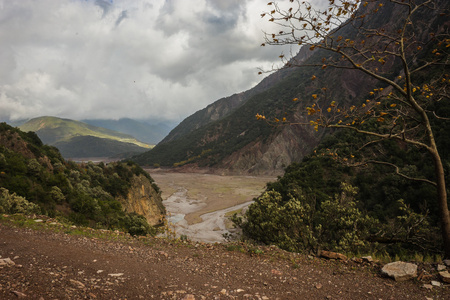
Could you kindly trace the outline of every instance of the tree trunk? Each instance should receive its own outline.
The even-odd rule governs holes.
[[[440,213],[441,227],[443,240],[444,244],[445,258],[450,259],[450,215],[448,207],[447,198],[447,193],[446,188],[444,171],[441,159],[437,150],[438,149],[433,149],[436,150],[432,152],[433,160],[435,165],[436,179],[437,183],[438,201],[438,205]]]

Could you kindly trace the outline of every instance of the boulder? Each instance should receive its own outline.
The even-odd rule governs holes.
[[[395,262],[387,264],[381,270],[382,274],[392,278],[396,281],[404,281],[408,280],[417,276],[417,265],[410,263],[403,262],[397,261],[399,262]]]

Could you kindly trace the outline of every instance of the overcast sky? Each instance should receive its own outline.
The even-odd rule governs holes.
[[[249,89],[258,83],[263,77],[257,75],[259,67],[267,68],[278,61],[278,55],[289,50],[278,47],[259,47],[263,41],[263,30],[270,31],[271,23],[259,15],[269,9],[266,0],[36,0],[0,0],[0,120],[14,120],[47,115],[79,120],[89,118],[113,119],[124,118],[164,120],[177,122],[220,98]]]

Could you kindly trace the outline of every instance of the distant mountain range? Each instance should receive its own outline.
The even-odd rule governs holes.
[[[176,124],[167,123],[160,122],[156,123],[152,123],[144,121],[139,121],[128,118],[122,118],[118,120],[96,119],[90,119],[80,120],[83,122],[94,126],[101,127],[109,129],[123,133],[131,135],[140,141],[148,144],[155,145],[159,143],[165,137],[169,134],[170,130],[174,128]]]
[[[154,146],[137,140],[134,136],[116,131],[91,125],[83,122],[53,117],[39,117],[30,120],[18,127],[25,132],[31,131],[35,132],[44,143],[57,147],[65,158],[109,157],[124,158],[128,157],[134,154],[145,152]]]

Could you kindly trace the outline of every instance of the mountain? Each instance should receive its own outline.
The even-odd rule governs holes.
[[[265,78],[257,85],[253,88],[244,92],[235,94],[231,96],[220,99],[209,105],[205,108],[191,115],[184,120],[162,140],[162,143],[169,142],[174,140],[212,122],[216,121],[231,114],[235,110],[237,109],[252,97],[269,89],[281,81],[293,72],[293,69],[284,69],[269,75]],[[311,56],[312,52],[306,49],[301,49],[294,59],[298,61],[304,61]]]
[[[41,117],[32,119],[18,127],[24,131],[34,131],[44,143],[58,147],[64,157],[76,158],[87,157],[110,157],[114,156],[122,158],[148,150],[152,146],[138,140],[130,135],[104,128],[98,127],[81,122],[68,119],[64,119],[53,117]]]
[[[184,120],[160,143],[150,151],[133,157],[134,161],[143,165],[180,166],[184,165],[225,169],[233,173],[249,173],[258,174],[281,173],[284,168],[293,162],[299,161],[318,144],[325,132],[321,130],[317,132],[308,126],[274,126],[255,119],[256,114],[262,114],[271,119],[285,117],[295,123],[306,123],[310,121],[304,112],[307,105],[311,103],[310,94],[320,93],[322,86],[317,85],[317,81],[310,81],[313,75],[329,83],[333,91],[332,96],[338,96],[343,102],[351,103],[353,99],[361,99],[363,95],[368,94],[373,80],[352,70],[329,70],[320,74],[312,67],[281,69],[269,76],[254,88],[243,93],[219,100]],[[303,48],[298,55],[298,60],[307,64],[321,61],[323,54],[319,51],[312,51]],[[293,102],[294,98],[302,99],[301,103]]]
[[[256,120],[255,115],[264,114],[267,120],[286,119],[293,123],[307,124],[311,121],[306,112],[306,108],[314,103],[313,94],[323,94],[325,86],[327,98],[334,100],[343,106],[360,105],[374,88],[384,88],[383,84],[362,72],[353,69],[323,68],[309,67],[309,65],[323,65],[323,59],[333,60],[334,55],[319,49],[312,50],[308,47],[300,50],[297,62],[302,67],[283,69],[272,74],[251,90],[219,100],[202,110],[185,119],[160,143],[150,151],[133,157],[136,162],[143,165],[206,167],[227,170],[234,173],[282,173],[283,169],[293,162],[298,162],[316,146],[327,132],[320,129],[316,132],[311,126],[274,124]],[[368,28],[394,28],[401,18],[401,12],[393,9],[393,5],[387,1],[384,6],[377,14],[370,14],[364,19]],[[356,43],[364,42],[358,34],[357,27],[347,26],[333,30],[333,34],[344,36]],[[379,67],[380,71],[393,80],[401,75],[401,61],[394,61]],[[370,9],[375,9],[373,3],[366,7],[361,5],[358,14],[364,14]],[[436,22],[438,16],[430,16],[430,21]],[[295,97],[301,100],[294,102]]]
[[[82,122],[95,126],[105,128],[124,133],[131,135],[140,141],[153,145],[155,145],[161,141],[171,130],[174,126],[172,124],[164,123],[151,123],[144,121],[139,121],[127,118],[123,118],[118,120],[96,119],[92,119],[82,120]]]

